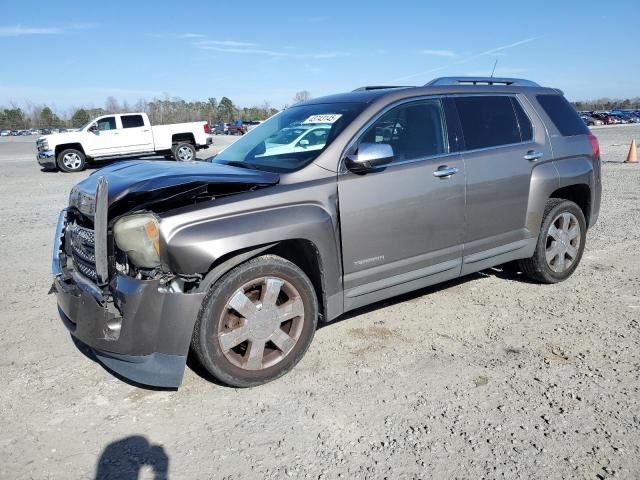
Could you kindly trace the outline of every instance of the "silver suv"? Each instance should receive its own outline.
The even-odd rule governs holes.
[[[516,264],[524,275],[543,283],[562,282],[576,270],[584,250],[587,231],[596,221],[600,204],[601,184],[598,142],[560,92],[525,80],[488,78],[441,78],[421,87],[364,87],[352,92],[312,100],[287,109],[258,126],[207,162],[130,162],[113,164],[94,173],[73,188],[68,207],[61,212],[55,237],[53,272],[60,316],[74,337],[91,347],[102,364],[129,380],[154,386],[179,387],[190,350],[212,376],[229,385],[248,388],[278,378],[297,364],[311,343],[318,321],[328,322],[350,310],[407,292],[502,264]]]

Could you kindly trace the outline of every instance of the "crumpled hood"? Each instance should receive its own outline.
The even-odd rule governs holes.
[[[74,186],[70,196],[70,205],[78,206],[82,197],[94,197],[99,177],[104,177],[108,183],[108,202],[111,206],[126,198],[129,200],[135,199],[143,204],[151,200],[161,200],[168,195],[174,197],[182,192],[202,192],[216,185],[233,187],[233,185],[252,187],[264,187],[277,184],[280,176],[276,173],[253,170],[206,162],[145,161],[118,162],[95,171],[88,177]],[[223,194],[229,193],[227,188]]]

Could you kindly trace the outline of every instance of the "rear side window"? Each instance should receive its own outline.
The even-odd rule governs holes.
[[[530,120],[527,116],[522,107],[517,99],[512,98],[513,105],[516,115],[520,130],[521,135],[521,139],[523,142],[533,140],[533,128]]]
[[[121,119],[123,128],[130,128],[143,127],[144,125],[143,117],[140,115],[127,115],[125,116],[121,116]]]
[[[589,131],[584,122],[581,120],[576,111],[566,99],[562,95],[537,95],[537,100],[560,133],[564,136],[571,136],[584,134],[588,134]]]
[[[476,96],[474,97],[455,97],[454,100],[460,117],[466,149],[470,150],[512,144],[521,142],[520,131],[510,96]]]

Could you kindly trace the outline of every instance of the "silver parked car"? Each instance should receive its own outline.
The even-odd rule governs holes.
[[[596,223],[600,205],[601,184],[598,142],[559,91],[524,80],[488,78],[441,78],[421,87],[366,87],[347,93],[306,101],[273,116],[207,162],[124,162],[105,167],[74,186],[68,207],[60,213],[53,255],[54,284],[60,315],[73,336],[93,349],[101,362],[124,377],[145,384],[177,388],[182,380],[187,355],[191,350],[207,371],[226,384],[247,388],[278,378],[296,365],[311,343],[318,322],[328,322],[353,309],[420,288],[516,260],[522,274],[538,282],[553,283],[567,279],[578,267],[590,227]]]

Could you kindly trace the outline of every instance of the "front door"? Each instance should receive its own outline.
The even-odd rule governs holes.
[[[450,153],[444,112],[441,99],[427,99],[399,105],[382,114],[358,139],[356,146],[361,143],[386,143],[392,146],[394,153],[393,162],[378,171],[361,174],[347,172],[339,175],[338,186],[344,274],[345,310],[458,276],[460,271],[464,230],[465,198],[465,163],[458,154]]]
[[[123,137],[121,135],[121,130],[117,124],[117,116],[107,116],[99,118],[95,122],[98,128],[96,131],[88,131],[85,133],[86,139],[86,144],[85,151],[88,156],[93,157],[97,157],[115,155],[126,153]]]

